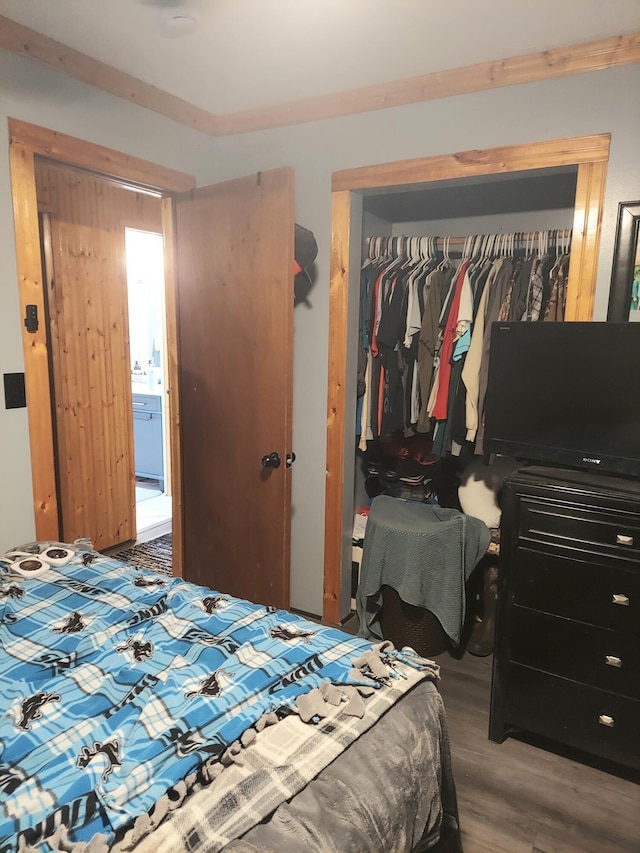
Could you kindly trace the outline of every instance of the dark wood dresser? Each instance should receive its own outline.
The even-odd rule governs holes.
[[[634,769],[640,769],[640,483],[621,478],[542,467],[525,467],[506,477],[503,492],[499,588],[489,733],[490,740],[500,742],[512,731],[533,733]]]

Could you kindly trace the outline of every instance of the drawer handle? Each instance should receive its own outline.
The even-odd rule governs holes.
[[[632,536],[620,534],[616,534],[616,544],[621,545],[629,546],[633,546],[634,542],[634,538]]]
[[[605,714],[600,714],[598,720],[599,724],[612,728],[616,725],[614,719],[610,716]]]
[[[613,594],[612,599],[612,603],[618,605],[625,606],[629,606],[629,599],[627,595],[621,594]]]
[[[141,407],[139,406],[144,407],[148,405],[146,402],[133,401],[133,406],[136,407],[136,406]]]
[[[605,661],[606,665],[612,666],[618,668],[622,668],[622,661],[620,657],[609,655],[605,655]]]

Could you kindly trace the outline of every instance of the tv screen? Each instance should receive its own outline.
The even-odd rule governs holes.
[[[497,322],[492,325],[487,394],[485,404],[485,452],[506,455],[525,460],[628,476],[640,476],[640,323],[574,322],[521,322],[505,323]]]

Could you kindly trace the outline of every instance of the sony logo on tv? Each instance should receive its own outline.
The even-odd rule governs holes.
[[[601,459],[592,458],[588,457],[582,457],[583,462],[597,465],[601,464]]]

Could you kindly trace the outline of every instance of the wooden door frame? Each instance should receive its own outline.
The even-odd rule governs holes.
[[[349,309],[349,294],[359,277],[362,192],[379,188],[408,186],[435,181],[572,165],[577,167],[577,181],[566,311],[566,320],[592,320],[604,192],[611,134],[561,139],[394,162],[337,172],[332,175],[332,245],[331,250],[326,478],[323,620],[337,625],[342,617],[343,581],[347,579],[351,558],[352,497],[344,493],[345,466],[354,464],[345,452],[346,430],[355,424],[355,401],[348,398],[349,379],[348,365],[354,364],[354,345],[348,332],[354,308]]]
[[[26,305],[36,305],[39,317],[45,318],[43,275],[36,189],[35,156],[43,157],[62,164],[83,168],[131,186],[153,190],[161,194],[165,244],[165,277],[167,352],[169,388],[167,411],[170,430],[173,550],[173,572],[180,577],[183,573],[181,438],[180,428],[177,323],[178,298],[175,274],[175,243],[173,208],[173,194],[194,189],[196,182],[194,177],[111,149],[9,117],[9,151],[18,280],[21,316],[25,317]],[[59,539],[60,533],[56,483],[54,429],[50,382],[50,354],[47,344],[46,324],[42,321],[37,332],[31,334],[22,329],[36,536],[40,540]]]

